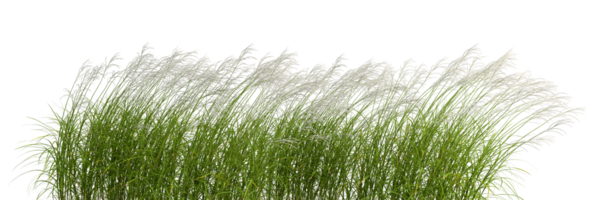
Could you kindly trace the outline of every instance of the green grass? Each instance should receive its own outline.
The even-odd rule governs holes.
[[[395,83],[382,92],[373,93],[357,90],[343,82],[323,92],[337,96],[324,98],[322,94],[302,93],[302,100],[290,103],[284,97],[271,99],[267,89],[278,86],[276,82],[261,83],[253,76],[226,93],[215,88],[205,89],[197,85],[217,79],[219,84],[224,83],[240,63],[240,58],[235,66],[219,67],[216,73],[205,80],[196,78],[185,81],[187,94],[195,94],[193,104],[171,106],[174,96],[164,91],[180,90],[173,84],[157,85],[150,76],[135,86],[143,88],[143,94],[163,86],[170,90],[157,90],[147,100],[135,104],[124,95],[129,91],[138,91],[123,82],[113,85],[101,80],[92,93],[81,89],[82,100],[97,100],[83,109],[75,109],[81,102],[68,100],[50,105],[53,115],[50,119],[59,126],[42,125],[48,133],[35,138],[33,143],[18,148],[38,148],[38,161],[22,160],[40,168],[33,188],[49,183],[41,194],[49,190],[55,199],[303,199],[496,199],[504,194],[512,198],[518,190],[517,177],[525,178],[524,170],[509,161],[517,153],[519,144],[509,144],[528,123],[512,123],[517,117],[506,117],[508,110],[520,108],[509,107],[499,112],[501,116],[491,120],[481,115],[464,114],[468,104],[493,85],[473,84],[460,88],[449,85],[432,97],[437,88],[414,88],[422,91],[423,105],[411,104],[418,101],[408,101],[410,105],[397,105],[393,103],[395,91],[402,91],[400,83]],[[266,76],[278,71],[277,65],[259,67],[257,73]],[[498,111],[497,102],[490,102],[483,107],[490,113]],[[350,116],[339,110],[343,106],[350,106],[356,113]],[[367,101],[369,95],[382,96],[382,102]],[[209,108],[210,98],[226,101]],[[408,92],[403,92],[398,99],[405,99]],[[88,83],[94,76],[84,76]],[[258,106],[245,110],[247,104]],[[136,72],[141,59],[132,69]],[[165,67],[157,72],[173,70]],[[417,105],[419,112],[411,113]],[[349,92],[336,91],[341,87]],[[205,67],[200,69],[212,70],[216,68]],[[44,138],[50,143],[39,143]],[[304,127],[310,122],[312,129]],[[377,71],[365,68],[364,72]],[[408,106],[403,112],[400,106]]]
[[[439,112],[432,113],[435,109],[422,110],[428,113],[415,118],[397,116],[373,122],[366,129],[358,126],[365,117],[371,117],[365,107],[357,108],[358,113],[348,119],[328,116],[321,125],[313,126],[318,133],[324,133],[321,140],[311,132],[299,131],[305,121],[297,117],[272,117],[267,116],[251,119],[245,112],[223,111],[218,124],[201,124],[195,127],[190,126],[198,118],[198,114],[189,109],[178,108],[166,110],[158,121],[153,120],[156,109],[169,103],[169,97],[160,95],[150,104],[124,109],[128,102],[111,96],[98,97],[98,103],[83,110],[67,112],[65,116],[56,118],[62,123],[56,145],[58,151],[50,157],[55,158],[55,183],[53,188],[59,199],[76,199],[80,195],[85,199],[103,198],[108,199],[138,198],[145,199],[264,199],[338,199],[345,196],[354,199],[471,199],[483,197],[488,184],[498,190],[502,190],[502,186],[493,186],[492,182],[505,180],[495,173],[509,174],[506,159],[516,147],[505,144],[508,137],[497,134],[482,134],[485,122],[466,117],[461,120],[470,126],[465,132],[449,125],[433,127],[431,123],[441,116]],[[270,140],[298,137],[297,143],[290,141],[289,145],[279,143],[277,147]],[[153,129],[131,128],[136,125],[145,125]],[[488,139],[483,146],[476,147],[484,138]]]

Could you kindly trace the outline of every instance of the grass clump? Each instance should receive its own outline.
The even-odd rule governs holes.
[[[580,109],[567,108],[567,96],[555,92],[552,85],[542,80],[533,79],[526,73],[504,74],[513,65],[510,52],[488,65],[480,65],[477,47],[470,48],[459,58],[446,64],[443,59],[431,68],[412,66],[410,60],[398,69],[386,63],[367,62],[358,68],[345,71],[341,55],[329,69],[319,65],[307,71],[292,71],[297,63],[293,53],[284,52],[277,57],[264,57],[256,64],[250,64],[252,47],[245,48],[240,55],[215,64],[204,58],[197,59],[194,52],[174,51],[172,55],[157,60],[145,45],[138,56],[122,70],[111,71],[119,57],[115,55],[110,61],[95,67],[86,62],[80,70],[74,85],[67,93],[67,101],[62,112],[53,112],[58,129],[38,121],[48,134],[38,138],[36,142],[20,147],[37,149],[38,162],[45,163],[35,185],[46,183],[47,188],[37,197],[47,194],[56,199],[458,199],[519,198],[512,187],[513,180],[506,175],[525,171],[509,166],[510,156],[525,145],[535,146],[546,140],[547,132],[560,131],[559,127],[569,122]],[[525,129],[525,125],[536,124],[533,129]]]

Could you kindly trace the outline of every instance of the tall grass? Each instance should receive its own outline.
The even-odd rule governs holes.
[[[38,197],[46,194],[55,199],[456,199],[519,198],[511,185],[516,182],[509,177],[526,171],[509,166],[511,155],[526,145],[536,146],[547,140],[548,132],[559,132],[562,125],[569,123],[580,110],[566,107],[567,96],[554,92],[554,86],[542,80],[532,79],[527,73],[505,74],[506,70],[513,66],[511,52],[486,65],[480,64],[477,47],[470,48],[460,57],[448,64],[442,60],[430,68],[413,66],[409,60],[400,67],[369,61],[358,68],[343,72],[342,55],[328,69],[320,65],[305,71],[292,71],[297,64],[293,53],[283,52],[277,57],[264,57],[255,64],[248,64],[253,47],[249,46],[238,56],[213,64],[206,58],[196,58],[195,53],[175,50],[171,56],[156,59],[146,44],[138,56],[122,70],[111,70],[119,58],[116,54],[110,61],[95,67],[86,62],[81,69],[71,90],[67,90],[67,100],[62,112],[53,111],[58,129],[37,120],[47,134],[22,147],[37,150],[38,162],[44,164],[35,185],[47,184]],[[529,124],[535,124],[534,128],[524,129]]]

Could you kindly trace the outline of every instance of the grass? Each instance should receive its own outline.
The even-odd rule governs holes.
[[[318,93],[306,92],[296,93],[295,101],[288,101],[294,94],[279,96],[269,89],[279,88],[287,93],[287,85],[276,82],[283,79],[293,83],[297,77],[273,77],[259,79],[253,74],[236,86],[233,76],[241,61],[226,58],[223,65],[232,62],[236,67],[218,67],[211,76],[203,74],[213,69],[197,67],[192,76],[175,83],[156,84],[159,79],[147,77],[141,82],[134,79],[108,84],[102,78],[93,91],[83,89],[80,97],[69,96],[67,101],[51,105],[51,120],[59,126],[45,126],[50,135],[57,135],[53,140],[46,134],[31,141],[49,140],[48,143],[33,143],[19,148],[43,147],[38,156],[38,181],[29,192],[45,183],[50,183],[39,193],[60,199],[345,199],[494,199],[503,195],[516,196],[514,180],[519,177],[526,178],[524,172],[509,161],[521,144],[510,143],[527,124],[514,122],[516,117],[507,115],[535,104],[535,100],[523,106],[499,106],[493,101],[483,105],[481,112],[468,112],[474,108],[468,104],[490,94],[486,89],[495,86],[479,84],[481,79],[460,87],[448,84],[437,87],[411,87],[415,82],[403,83],[399,81],[374,91],[360,87],[367,82],[341,81]],[[260,62],[262,66],[256,74],[267,77],[278,72],[283,60],[268,61],[265,55]],[[185,92],[192,101],[185,103],[173,90],[185,86]],[[132,60],[131,72],[139,73],[138,65],[147,61]],[[166,67],[147,73],[181,73]],[[156,66],[167,66],[176,56],[163,58]],[[356,73],[360,75],[377,72],[370,66]],[[336,64],[325,73],[325,77],[332,77]],[[320,72],[316,68],[306,77],[313,78]],[[519,93],[518,87],[510,87],[505,91]],[[92,80],[93,76],[84,76],[83,85]],[[140,92],[144,99],[136,100],[135,90]],[[80,109],[84,100],[95,101]],[[200,70],[202,78],[193,78]],[[414,97],[412,89],[420,91]],[[492,114],[500,114],[494,118],[488,118]],[[227,86],[214,87],[214,83]],[[526,115],[529,120],[536,115]],[[415,80],[415,72],[409,80]],[[83,83],[78,76],[77,84]],[[493,124],[502,124],[498,129]]]
[[[165,111],[164,118],[155,121],[152,116],[158,108],[170,102],[167,96],[159,96],[152,104],[118,110],[128,103],[116,98],[99,99],[95,106],[69,114],[61,121],[72,126],[61,127],[56,156],[56,182],[54,189],[61,199],[81,198],[128,199],[243,199],[339,199],[344,196],[355,199],[472,199],[481,196],[486,184],[503,180],[495,174],[505,166],[496,164],[504,162],[513,149],[505,144],[506,136],[480,134],[483,123],[465,117],[464,122],[472,126],[464,132],[448,125],[432,128],[433,118],[418,117],[414,118],[389,118],[370,124],[368,128],[356,127],[369,115],[364,106],[355,109],[359,111],[348,120],[334,117],[324,118],[323,125],[314,126],[316,132],[328,134],[316,135],[308,131],[300,131],[304,121],[297,117],[262,117],[251,119],[248,112],[222,112],[223,117],[214,124],[202,124],[192,128],[192,124],[199,115],[187,109],[174,109]],[[485,137],[491,137],[485,146],[474,148]],[[279,139],[280,143],[273,144],[273,138]],[[134,128],[141,124],[148,128]],[[299,138],[284,142],[285,138]],[[435,116],[433,113],[419,116]]]

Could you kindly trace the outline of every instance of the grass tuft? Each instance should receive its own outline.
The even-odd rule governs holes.
[[[508,161],[523,144],[512,142],[526,123],[511,123],[528,106],[514,107],[523,88],[502,85],[499,81],[482,83],[484,75],[469,80],[472,84],[443,82],[428,86],[424,83],[435,70],[429,66],[418,72],[407,70],[390,70],[389,63],[370,61],[355,69],[345,69],[339,57],[332,65],[320,64],[308,70],[290,67],[297,58],[294,53],[285,51],[277,57],[266,55],[258,60],[250,56],[253,44],[243,51],[241,56],[230,56],[214,64],[201,55],[175,49],[171,55],[157,58],[148,53],[149,42],[122,73],[105,72],[115,65],[89,66],[79,76],[67,99],[52,107],[53,119],[59,127],[48,151],[54,167],[44,173],[52,174],[51,194],[58,199],[389,199],[486,199],[501,195],[518,196],[509,182],[525,175],[517,173],[523,170]],[[474,68],[462,69],[458,59],[440,77],[458,77]],[[505,88],[503,97],[489,92],[490,88]],[[253,60],[254,64],[242,64],[241,60]],[[461,59],[466,59],[473,49],[469,49]],[[410,59],[404,67],[413,69]],[[90,87],[93,80],[99,81],[97,86]],[[489,69],[489,74],[495,76],[496,71]],[[500,60],[493,66],[503,66]],[[538,115],[526,115],[529,120]]]

